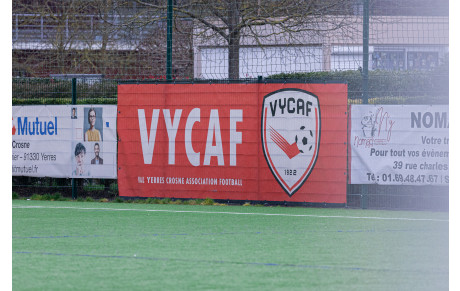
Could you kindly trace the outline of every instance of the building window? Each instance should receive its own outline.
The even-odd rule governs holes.
[[[372,55],[372,70],[405,70],[405,57],[403,51],[375,51]]]
[[[436,52],[409,52],[408,51],[407,56],[408,61],[407,62],[408,70],[426,70],[431,69],[437,67],[439,63],[438,60],[438,53]]]

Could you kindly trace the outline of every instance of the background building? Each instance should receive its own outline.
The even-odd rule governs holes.
[[[17,0],[13,2],[12,28],[13,76],[32,77],[47,77],[58,74],[99,74],[106,78],[129,79],[161,79],[165,77],[166,63],[166,1],[146,1],[153,6],[139,4],[135,1],[85,0],[71,1]],[[268,21],[264,24],[241,29],[240,40],[237,45],[240,78],[252,78],[280,73],[346,70],[355,70],[362,67],[363,11],[363,0],[337,1],[283,1],[284,9],[275,6],[276,1],[249,1],[238,1],[258,11],[248,15],[271,20],[278,20],[306,5],[320,8],[304,10],[312,14],[298,20],[292,27],[280,26]],[[426,0],[393,0],[377,1],[371,0],[369,27],[369,70],[427,70],[447,63],[449,51],[448,0],[443,0],[434,4]],[[216,0],[214,4],[190,4],[194,1],[179,1],[175,2],[176,11],[172,41],[173,53],[172,71],[175,78],[182,79],[200,78],[224,79],[228,78],[229,45],[221,35],[212,32],[203,25],[203,21],[218,23],[220,19],[213,16],[212,10],[223,4]],[[241,10],[234,10],[239,13],[242,24],[244,20]],[[327,2],[329,6],[319,6]]]

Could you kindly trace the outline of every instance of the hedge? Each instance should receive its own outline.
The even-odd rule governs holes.
[[[408,102],[413,103],[430,101],[444,103],[448,102],[449,90],[449,79],[448,68],[441,67],[434,70],[426,71],[369,71],[368,85],[369,91],[369,104],[372,100],[382,102],[386,101],[399,104]],[[352,70],[347,71],[321,72],[299,73],[286,73],[271,75],[266,80],[303,80],[306,82],[318,82],[322,83],[335,82],[344,82],[348,84],[348,97],[352,103],[360,102],[356,99],[362,99],[362,86],[363,78],[360,71]]]
[[[72,98],[72,80],[58,80],[50,78],[13,78],[12,83],[13,105],[42,104],[71,104]],[[117,104],[117,86],[118,82],[115,80],[102,80],[90,83],[82,82],[77,82],[77,104]]]
[[[390,104],[448,104],[449,89],[449,68],[441,67],[430,71],[369,71],[369,103]],[[12,87],[13,97],[12,101],[14,105],[41,104],[71,104],[72,92],[71,80],[58,80],[50,78],[13,78]],[[360,103],[362,98],[362,83],[363,79],[360,71],[350,70],[346,71],[297,73],[285,73],[272,75],[266,78],[265,81],[293,81],[321,83],[344,82],[348,84],[348,98],[350,104]],[[104,79],[91,83],[77,82],[77,104],[117,104],[117,80]]]

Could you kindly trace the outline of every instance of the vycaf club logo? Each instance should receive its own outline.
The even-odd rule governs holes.
[[[264,155],[271,171],[277,181],[286,193],[291,196],[300,189],[311,173],[315,165],[318,155],[320,141],[321,123],[319,102],[318,97],[306,91],[298,89],[283,89],[270,93],[264,97],[262,113],[261,133]]]

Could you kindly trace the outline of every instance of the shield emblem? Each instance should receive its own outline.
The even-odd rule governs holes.
[[[271,93],[265,96],[263,101],[261,131],[262,144],[265,158],[270,169],[275,178],[282,188],[290,197],[301,188],[311,173],[317,160],[320,142],[321,123],[319,102],[318,97],[311,93],[300,89],[283,89]]]

